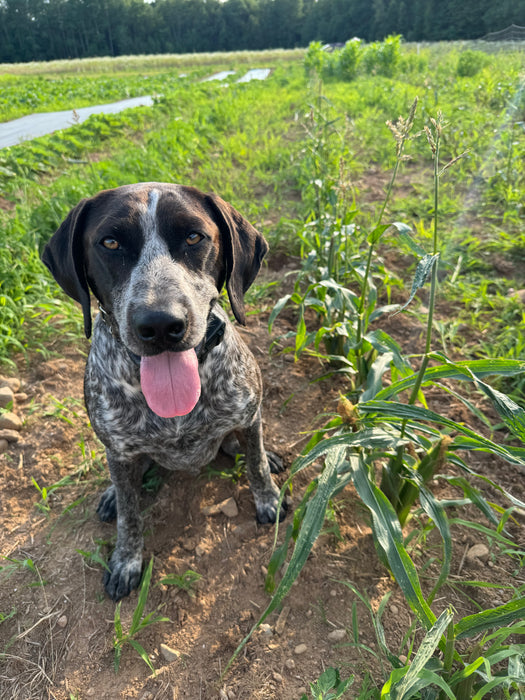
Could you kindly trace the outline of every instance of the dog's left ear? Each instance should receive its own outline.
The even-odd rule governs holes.
[[[84,318],[84,329],[87,339],[91,334],[91,317],[89,288],[84,263],[84,223],[90,199],[83,199],[71,211],[54,234],[44,249],[42,256],[42,260],[63,290],[73,299],[81,304]]]
[[[237,211],[229,204],[216,195],[210,194],[208,199],[215,214],[221,232],[225,270],[225,279],[227,292],[234,315],[238,322],[245,326],[244,294],[254,281],[260,269],[262,261],[268,250],[268,244],[262,235]]]

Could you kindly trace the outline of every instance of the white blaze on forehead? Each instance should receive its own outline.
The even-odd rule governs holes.
[[[160,191],[156,189],[152,189],[148,194],[148,199],[147,204],[143,207],[140,218],[144,240],[144,244],[137,267],[140,269],[142,265],[146,264],[160,255],[169,255],[169,250],[166,242],[159,234],[158,228],[157,209],[159,200],[161,195]]]
[[[149,238],[150,234],[156,233],[157,229],[157,219],[156,212],[158,203],[160,196],[160,192],[153,188],[148,194],[148,198],[147,205],[143,209],[141,215],[141,221],[146,240]]]

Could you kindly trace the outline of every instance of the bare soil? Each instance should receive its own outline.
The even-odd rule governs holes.
[[[20,441],[0,457],[1,530],[0,553],[5,557],[0,596],[0,647],[5,653],[0,662],[0,695],[4,700],[93,698],[188,699],[296,700],[327,666],[339,666],[343,678],[355,673],[356,679],[347,696],[351,698],[368,671],[378,684],[383,683],[378,644],[368,612],[344,582],[352,582],[370,601],[375,611],[385,593],[392,592],[383,617],[387,642],[394,651],[407,654],[401,643],[413,617],[397,587],[376,556],[366,513],[350,486],[336,499],[333,521],[328,521],[302,573],[285,602],[282,628],[276,612],[262,631],[257,631],[223,681],[220,676],[235,649],[270,601],[263,585],[274,539],[274,527],[256,525],[253,501],[244,476],[238,481],[204,474],[198,479],[167,473],[156,496],[144,493],[145,562],[154,557],[153,578],[145,612],[157,611],[171,620],[147,628],[135,638],[146,650],[156,671],[154,675],[131,646],[124,647],[120,671],[115,674],[113,645],[115,604],[103,593],[102,567],[79,553],[100,551],[106,559],[115,537],[115,525],[99,522],[94,509],[107,480],[98,465],[104,456],[90,429],[82,402],[82,379],[87,346],[67,349],[59,359],[19,364],[23,396],[14,407],[24,421]],[[249,317],[248,328],[241,331],[261,364],[265,381],[264,416],[267,448],[280,453],[289,467],[306,442],[307,434],[320,414],[335,412],[342,380],[312,382],[325,372],[316,359],[304,357],[295,364],[288,355],[268,354],[267,312]],[[502,589],[464,588],[458,582],[477,579],[496,583],[523,582],[516,560],[501,555],[492,542],[488,559],[470,562],[465,555],[473,544],[487,541],[474,531],[454,526],[454,557],[450,581],[433,605],[436,613],[451,603],[460,616],[507,601],[511,593]],[[493,477],[518,497],[525,498],[523,477],[518,468],[474,453],[469,456],[471,468]],[[412,554],[419,567],[431,562],[422,574],[422,583],[428,591],[437,577],[441,555],[439,539],[431,532],[426,540],[414,540]],[[421,327],[409,317],[396,316],[385,329],[407,348],[418,344]],[[164,574],[183,574],[189,568],[202,575],[193,596],[172,586],[157,585]],[[467,422],[473,420],[450,395],[431,394],[432,408]],[[47,488],[82,467],[83,477],[51,493],[45,509],[33,481]],[[238,516],[204,515],[203,509],[232,496],[238,505]],[[128,629],[138,597],[135,591],[121,606],[124,631]],[[297,476],[292,500],[296,504],[317,467]],[[352,644],[352,605],[356,600],[360,648]],[[276,337],[294,326],[284,313],[275,326]],[[523,528],[510,521],[509,530],[524,545]],[[161,644],[179,652],[173,661],[166,660]],[[346,630],[343,640],[335,642],[328,635],[335,630]],[[214,469],[230,468],[233,461],[220,457]],[[435,487],[440,495],[459,496],[439,483]],[[500,497],[486,489],[492,500],[500,503]],[[30,559],[33,569],[22,563]]]

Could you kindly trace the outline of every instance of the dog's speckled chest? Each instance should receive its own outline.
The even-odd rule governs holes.
[[[260,398],[260,373],[251,353],[228,322],[222,343],[213,349],[199,367],[201,383],[201,396],[195,408],[188,415],[175,418],[160,418],[148,408],[140,387],[139,369],[133,362],[122,344],[113,337],[104,323],[98,318],[95,324],[94,340],[86,367],[85,384],[86,404],[93,428],[103,443],[124,462],[144,454],[165,468],[197,472],[216,456],[223,439],[228,433],[251,424],[258,409]]]

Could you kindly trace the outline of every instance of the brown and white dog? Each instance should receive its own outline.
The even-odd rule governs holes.
[[[112,484],[101,497],[97,512],[104,522],[117,518],[118,538],[105,578],[105,588],[114,601],[126,596],[140,582],[143,542],[139,495],[143,473],[153,462],[169,469],[198,473],[222,448],[230,455],[241,449],[245,452],[247,476],[254,496],[257,520],[262,523],[276,522],[279,492],[269,472],[283,469],[280,458],[264,450],[260,409],[263,385],[256,361],[217,301],[225,283],[233,314],[240,323],[245,324],[244,295],[258,273],[268,246],[262,235],[230,205],[217,196],[204,194],[195,188],[163,183],[143,183],[106,190],[80,202],[70,213],[44,249],[43,260],[63,290],[83,307],[85,335],[91,336],[90,291],[98,301],[101,310],[94,323],[93,337],[85,374],[85,401],[93,428],[105,447]],[[284,505],[278,517],[286,515]]]

